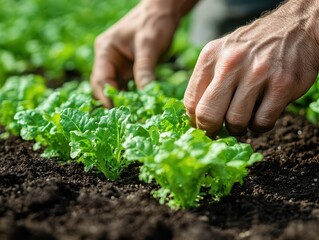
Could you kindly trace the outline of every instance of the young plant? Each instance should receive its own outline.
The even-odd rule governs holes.
[[[6,130],[13,134],[18,135],[21,127],[14,118],[15,114],[20,111],[24,111],[29,109],[33,109],[39,104],[40,100],[44,97],[46,93],[46,89],[43,78],[39,76],[33,75],[26,76],[17,76],[9,78],[7,82],[3,86],[0,90],[0,125],[5,126]]]
[[[75,160],[82,163],[86,170],[92,170],[103,173],[108,179],[115,180],[119,178],[122,171],[134,161],[138,161],[142,164],[141,168],[140,179],[147,182],[154,181],[160,185],[159,189],[153,192],[154,196],[159,199],[161,203],[165,203],[174,208],[188,208],[196,206],[204,193],[203,188],[208,189],[209,194],[216,200],[230,193],[233,184],[237,182],[241,183],[248,172],[247,167],[262,159],[261,155],[253,152],[252,148],[247,144],[239,143],[232,137],[220,138],[213,140],[207,137],[203,131],[191,127],[185,108],[182,101],[167,97],[159,84],[154,83],[149,85],[146,89],[129,92],[118,92],[110,87],[106,90],[116,107],[110,110],[97,107],[97,103],[93,100],[87,83],[77,84],[70,83],[59,89],[52,91],[44,89],[46,97],[41,104],[30,109],[24,109],[16,113],[14,119],[21,130],[20,134],[25,140],[36,140],[35,148],[45,147],[44,156],[49,157],[58,157],[65,161]]]
[[[261,154],[254,153],[250,145],[237,142],[235,138],[230,137],[213,140],[207,137],[203,131],[190,127],[183,104],[179,100],[170,99],[164,107],[164,112],[160,115],[154,116],[143,125],[138,125],[134,127],[135,131],[128,136],[124,144],[126,151],[125,156],[129,161],[138,160],[142,163],[140,179],[147,182],[154,180],[162,187],[153,193],[155,197],[159,199],[161,203],[165,203],[174,208],[188,208],[196,206],[203,193],[201,192],[203,187],[208,188],[211,196],[217,200],[230,193],[232,186],[237,182],[242,183],[244,177],[248,174],[247,167],[262,159]]]
[[[131,116],[128,109],[124,107],[120,107],[112,110],[105,110],[103,115],[99,115],[94,118],[77,110],[69,110],[73,117],[66,121],[61,123],[63,126],[72,125],[76,122],[81,122],[85,124],[75,128],[69,128],[64,130],[70,131],[70,135],[71,157],[76,159],[84,164],[86,170],[90,170],[94,168],[104,174],[108,179],[113,180],[118,179],[123,169],[131,163],[123,157],[125,150],[122,144],[125,140],[127,127],[131,120]]]
[[[37,149],[40,147],[46,147],[42,155],[46,157],[59,157],[65,161],[70,160],[70,148],[69,144],[70,140],[70,131],[75,129],[63,128],[66,121],[67,116],[65,109],[76,109],[85,113],[90,112],[96,104],[91,96],[91,92],[85,89],[90,89],[86,82],[80,84],[73,82],[63,86],[63,87],[54,91],[40,104],[36,108],[32,110],[21,111],[16,113],[14,118],[21,128],[21,137],[26,140],[37,140],[33,148]]]
[[[318,102],[319,100],[319,76],[318,74],[317,80],[307,92],[307,93],[288,106],[288,111],[289,111],[295,114],[299,114],[303,115],[311,122],[315,124],[319,124]]]

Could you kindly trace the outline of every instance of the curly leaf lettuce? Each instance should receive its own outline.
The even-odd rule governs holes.
[[[20,131],[20,126],[14,118],[14,116],[18,111],[22,111],[35,108],[39,104],[40,100],[44,97],[46,89],[43,78],[39,76],[33,75],[26,76],[19,76],[11,77],[3,86],[0,90],[0,124],[5,126],[6,130],[16,135],[18,135]]]

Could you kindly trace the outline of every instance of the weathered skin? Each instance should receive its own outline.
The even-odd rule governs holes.
[[[222,38],[210,42],[203,48],[187,88],[184,99],[185,105],[194,125],[201,129],[206,130],[208,135],[215,136],[224,122],[231,134],[238,135],[244,134],[248,127],[257,132],[263,132],[271,129],[287,104],[304,94],[308,90],[315,80],[319,69],[319,0],[290,0],[274,11],[246,26],[240,28]],[[125,87],[128,79],[134,78],[140,89],[155,78],[154,71],[159,58],[168,49],[179,21],[192,7],[197,1],[184,1],[164,0],[144,0],[118,23],[97,38],[95,49],[95,62],[91,79],[94,92],[96,97],[102,100],[105,106],[110,107],[110,102],[103,96],[103,87],[106,82],[120,88]]]
[[[249,24],[220,39],[211,42],[206,45],[201,53],[185,94],[185,104],[194,124],[199,128],[207,131],[208,135],[215,136],[225,120],[228,130],[236,136],[246,132],[247,126],[257,132],[263,132],[271,129],[288,103],[298,98],[308,90],[315,80],[319,69],[318,43],[318,17],[319,1],[305,0],[291,0],[272,13]]]
[[[141,88],[151,81],[155,79],[155,68],[158,61],[162,54],[166,52],[170,45],[174,34],[180,20],[193,6],[198,1],[190,0],[184,0],[177,2],[173,0],[144,0],[139,4],[122,19],[111,28],[97,37],[95,44],[95,59],[91,81],[94,93],[97,98],[101,100],[106,107],[111,107],[109,100],[103,95],[103,88],[106,83],[114,86],[118,88],[124,88],[129,80],[134,78],[138,87]]]

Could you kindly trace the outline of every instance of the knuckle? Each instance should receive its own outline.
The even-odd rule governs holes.
[[[211,54],[212,50],[212,49],[214,45],[212,42],[207,43],[204,47],[203,47],[201,51],[201,55],[207,55]]]
[[[95,48],[100,48],[104,45],[105,39],[104,34],[102,34],[98,36],[95,38],[94,44]]]
[[[97,49],[101,50],[105,50],[110,46],[116,42],[116,39],[114,35],[107,32],[106,32],[97,36],[94,41],[94,48]]]
[[[251,69],[251,74],[253,78],[260,78],[260,76],[265,76],[269,71],[269,64],[267,63],[260,63],[256,64],[253,64],[252,68]]]
[[[216,40],[211,42],[210,42],[203,47],[198,58],[195,69],[197,71],[194,71],[196,75],[204,75],[208,73],[206,72],[210,72],[213,70],[213,66],[216,59],[219,53],[219,48],[217,45]]]
[[[291,95],[294,93],[295,89],[291,83],[283,83],[277,82],[272,85],[269,91],[270,92],[269,94],[271,98],[276,99],[281,99],[280,103],[281,103],[278,107],[286,103],[288,103],[291,98]],[[278,106],[274,106],[275,109]]]
[[[213,55],[217,52],[219,47],[217,39],[206,44],[201,51],[200,55],[200,59],[205,62],[211,59]]]
[[[142,70],[150,68],[154,68],[155,63],[153,63],[151,56],[150,56],[146,53],[142,54],[144,55],[139,55],[139,57],[135,59],[135,62],[133,67],[135,71],[138,70]]]
[[[261,117],[256,117],[253,124],[252,129],[253,130],[257,132],[266,132],[270,130],[274,127],[275,123],[275,122],[271,117],[267,116],[263,116]]]
[[[223,52],[221,58],[221,63],[222,61],[221,68],[225,73],[228,73],[230,71],[237,70],[238,67],[242,66],[242,63],[244,59],[246,56],[246,52],[245,50],[235,49],[231,47],[232,48],[226,48]]]
[[[295,78],[292,75],[294,74],[289,74],[289,70],[288,72],[286,71],[285,73],[284,69],[280,69],[273,74],[270,83],[270,87],[274,90],[276,91],[276,89],[283,90],[287,89],[287,87],[293,87],[293,86],[295,82]]]
[[[210,129],[215,128],[218,126],[218,122],[214,119],[207,109],[206,107],[200,106],[196,108],[195,112],[196,118],[196,122],[199,128],[203,130],[212,130]]]
[[[225,119],[228,125],[233,129],[237,129],[238,131],[242,131],[242,130],[247,128],[247,123],[245,115],[238,113],[232,112],[228,112]]]
[[[286,88],[292,87],[292,83],[291,78],[283,77],[279,79],[274,79],[273,84],[273,90],[275,91],[279,91],[281,94],[283,90],[284,92],[288,89]]]
[[[136,38],[143,43],[148,44],[154,42],[154,40],[158,39],[160,36],[160,32],[156,31],[152,31],[148,30],[150,31],[143,31],[139,34],[137,34]]]
[[[160,31],[148,30],[149,31],[144,30],[146,31],[142,31],[136,34],[135,37],[136,46],[138,46],[142,48],[148,47],[151,51],[153,54],[163,48],[164,45],[166,47],[165,41],[162,41],[160,40],[162,36]]]
[[[93,75],[91,75],[91,85],[94,89],[103,87],[106,83],[102,79],[98,78]]]

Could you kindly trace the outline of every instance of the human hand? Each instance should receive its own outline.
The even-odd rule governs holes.
[[[184,100],[187,111],[194,125],[199,128],[207,131],[207,135],[214,136],[218,133],[224,121],[229,132],[234,135],[243,135],[249,126],[254,132],[263,132],[271,129],[288,103],[298,98],[308,90],[315,80],[319,69],[318,13],[319,5],[318,0],[290,0],[274,12],[249,24],[222,38],[208,43],[201,52],[185,94]]]
[[[122,89],[126,87],[128,80],[135,78],[137,87],[141,88],[151,81],[155,79],[155,69],[157,61],[160,57],[169,47],[181,16],[174,7],[176,4],[171,0],[162,1],[154,0],[144,0],[116,24],[111,28],[97,37],[95,44],[95,57],[91,81],[92,86],[95,97],[101,100],[106,107],[111,107],[111,103],[105,96],[103,91],[105,84],[109,84],[117,88]]]

